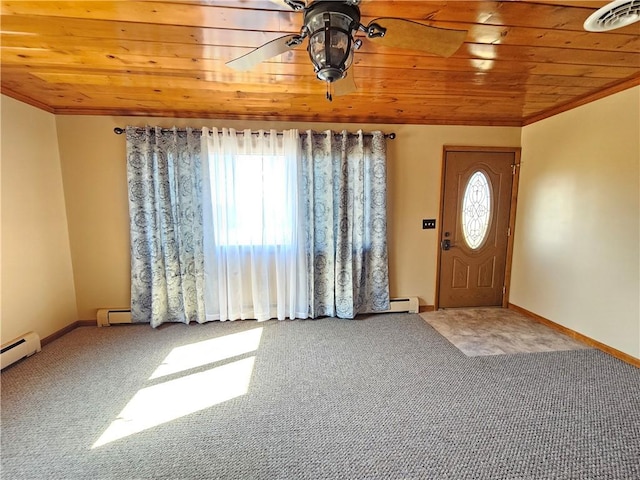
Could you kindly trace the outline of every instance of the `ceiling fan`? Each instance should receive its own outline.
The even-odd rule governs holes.
[[[395,18],[377,18],[366,26],[360,23],[359,0],[312,0],[307,3],[302,0],[271,0],[277,3],[283,2],[295,11],[303,11],[303,25],[299,34],[285,35],[269,42],[240,57],[226,63],[229,67],[241,71],[249,70],[261,62],[295,48],[308,38],[307,49],[318,80],[327,82],[327,99],[332,100],[330,90],[333,85],[335,95],[345,95],[357,90],[352,75],[348,75],[347,71],[352,64],[354,51],[360,48],[363,40],[354,38],[357,32],[363,32],[368,40],[378,42],[384,46],[415,50],[447,57],[455,53],[463,43],[467,33],[463,30],[444,29],[425,25],[410,20]]]

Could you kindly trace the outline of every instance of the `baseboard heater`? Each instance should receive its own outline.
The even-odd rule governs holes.
[[[126,309],[112,308],[110,309],[99,309],[97,312],[97,323],[98,327],[108,326],[118,324],[132,324],[131,313],[131,309]]]
[[[97,323],[98,327],[120,324],[131,324],[132,322],[130,309],[124,309],[113,308],[109,309],[99,309],[97,312]],[[402,312],[415,313],[419,313],[419,305],[417,297],[404,297],[402,298],[394,298],[390,299],[390,306],[389,310],[372,312],[370,313],[398,313]]]
[[[22,359],[41,351],[41,344],[39,336],[33,332],[29,332],[6,344],[1,347],[0,359],[1,369],[9,366]]]
[[[404,297],[402,298],[390,298],[390,308],[387,310],[374,312],[377,313],[400,313],[398,312],[419,313],[419,303],[417,297]]]

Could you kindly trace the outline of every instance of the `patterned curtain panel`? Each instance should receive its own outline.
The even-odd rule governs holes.
[[[366,136],[360,131],[354,136],[344,131],[340,136],[328,131],[323,134],[314,134],[310,131],[301,137],[302,187],[306,217],[309,223],[306,234],[309,270],[309,299],[311,316],[337,316],[343,318],[352,318],[359,313],[389,309],[388,263],[386,230],[386,145],[384,136],[380,131]]]
[[[148,322],[155,327],[165,322],[205,322],[202,207],[201,197],[200,132],[189,129],[181,131],[147,127],[143,129],[127,127],[127,165],[131,236],[131,273],[132,321],[137,322]]]
[[[307,267],[305,249],[305,226],[299,191],[299,139],[297,130],[289,130],[278,134],[275,130],[257,132],[213,129],[202,131],[205,259],[206,285],[205,303],[207,320],[308,318]]]

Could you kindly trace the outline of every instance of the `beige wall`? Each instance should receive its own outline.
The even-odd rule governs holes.
[[[388,142],[390,276],[392,296],[417,295],[424,306],[434,304],[437,231],[421,229],[421,218],[438,217],[442,145],[519,146],[522,138],[523,155],[511,292],[511,302],[634,356],[640,356],[640,179],[640,88],[635,88],[520,129],[516,128],[350,124],[343,125],[79,116],[54,116],[2,96],[2,342],[34,328],[43,337],[79,319],[94,319],[97,307],[129,305],[129,249],[124,136],[114,135],[113,127],[129,125],[228,126],[239,128],[379,129],[397,132],[397,139]],[[66,204],[64,211],[60,164]],[[70,280],[72,264],[75,286]]]
[[[640,356],[640,88],[636,87],[525,127],[522,132],[522,161],[510,302],[633,356]]]
[[[1,340],[3,344],[28,331],[34,331],[43,338],[78,320],[73,282],[69,240],[54,116],[3,95],[1,101],[1,159],[2,253]]]
[[[388,142],[390,278],[392,296],[419,296],[421,304],[433,305],[434,299],[437,247],[436,230],[421,230],[421,218],[438,218],[441,172],[442,145],[520,146],[520,128],[445,126],[373,125],[360,124],[342,125],[198,120],[79,116],[57,116],[57,123],[69,223],[69,230],[80,319],[94,319],[96,308],[108,306],[124,306],[129,304],[129,251],[125,156],[125,137],[113,134],[113,127],[126,125],[207,126],[246,128],[292,128],[321,130],[326,128],[355,130],[361,128],[368,130],[396,131],[397,138]]]

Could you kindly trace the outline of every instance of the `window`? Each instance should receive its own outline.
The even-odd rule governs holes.
[[[291,204],[293,200],[288,192],[288,183],[287,167],[284,156],[275,155],[256,155],[238,154],[225,164],[227,171],[217,178],[226,180],[212,184],[212,196],[214,224],[218,226],[214,233],[216,244],[223,246],[235,245],[248,246],[265,246],[288,245],[292,243],[293,224],[292,214],[295,210]]]
[[[464,239],[471,249],[477,249],[484,243],[488,230],[489,222],[491,211],[491,194],[488,180],[485,174],[480,171],[476,171],[470,178],[468,182],[463,196],[462,219],[462,223]]]

